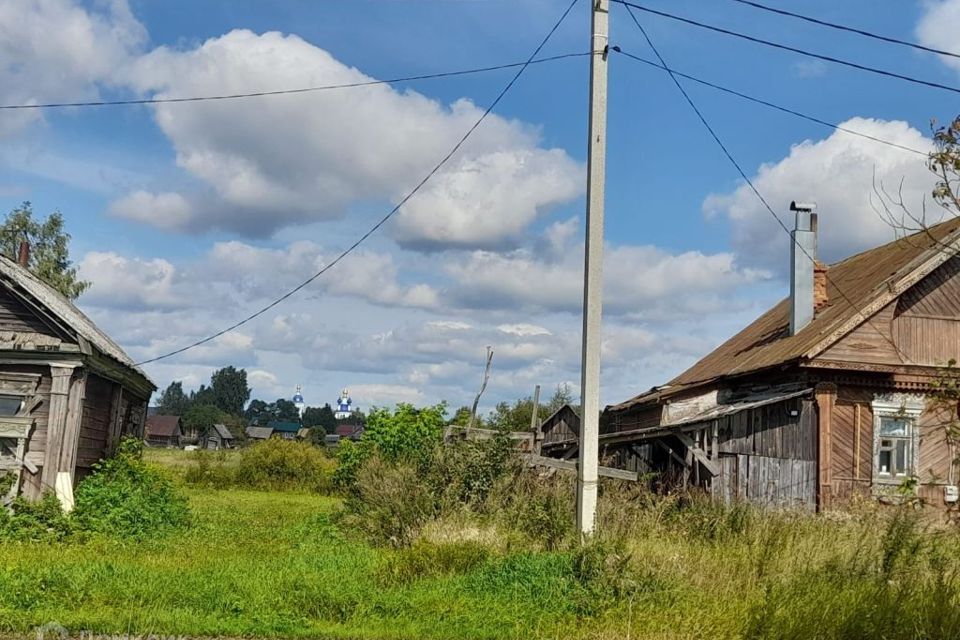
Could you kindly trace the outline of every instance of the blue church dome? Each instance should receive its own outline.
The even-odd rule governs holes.
[[[303,397],[300,393],[296,393],[293,397],[293,402],[296,403],[303,403],[304,401]]]

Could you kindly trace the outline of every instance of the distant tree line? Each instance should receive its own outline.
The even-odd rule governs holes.
[[[156,402],[157,412],[161,415],[176,415],[181,417],[185,429],[188,433],[197,435],[217,423],[226,425],[236,437],[243,437],[246,425],[266,425],[271,421],[290,422],[301,422],[302,426],[310,428],[315,432],[317,441],[323,441],[323,435],[335,433],[338,424],[363,422],[365,416],[357,410],[350,419],[338,421],[330,404],[326,404],[321,407],[307,407],[301,420],[297,409],[291,399],[279,398],[271,402],[258,399],[250,400],[251,393],[245,369],[228,366],[215,371],[211,376],[209,385],[201,384],[199,388],[188,393],[184,391],[182,381],[173,381],[163,391]]]

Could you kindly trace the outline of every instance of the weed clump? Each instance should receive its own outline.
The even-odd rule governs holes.
[[[186,526],[189,520],[189,511],[186,500],[176,489],[172,481],[161,472],[148,466],[143,460],[143,441],[129,438],[121,441],[116,454],[112,457],[97,463],[92,474],[80,482],[75,493],[75,509],[70,518],[79,530],[132,538],[139,538]]]

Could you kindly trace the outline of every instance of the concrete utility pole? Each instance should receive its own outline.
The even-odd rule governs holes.
[[[600,368],[602,290],[603,232],[605,176],[608,43],[609,0],[592,0],[592,22],[589,136],[583,318],[581,398],[581,422],[577,479],[577,525],[582,536],[590,536],[594,530],[597,504]]]

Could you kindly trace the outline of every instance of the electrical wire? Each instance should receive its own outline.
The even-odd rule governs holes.
[[[960,93],[960,88],[932,81],[925,80],[846,60],[813,52],[749,35],[657,10],[624,0],[610,0],[622,5],[687,24],[752,42],[821,60],[912,83],[955,93]]]
[[[917,43],[886,36],[865,30],[836,23],[770,6],[751,0],[730,0],[732,1],[764,11],[797,19],[821,26],[852,33],[885,42],[908,47],[927,52],[956,58],[960,58],[960,54],[930,47]]]
[[[668,73],[677,88],[703,125],[759,201],[786,234],[791,238],[791,242],[815,265],[816,260],[805,248],[794,239],[789,229],[757,188],[723,142],[679,81],[669,69],[664,59],[656,48],[648,34],[627,3],[623,3],[626,7],[627,11],[653,52],[664,68],[668,68]],[[829,273],[825,273],[826,279],[854,312],[870,325],[891,345],[901,358],[910,363],[911,359],[904,354],[892,339],[874,325],[869,316],[865,315],[857,306],[830,277]]]
[[[525,62],[480,116],[452,148],[427,174],[415,187],[411,190],[385,215],[367,231],[329,263],[301,283],[257,311],[217,332],[178,349],[139,362],[134,366],[142,366],[180,354],[209,342],[236,329],[260,316],[285,301],[323,275],[350,254],[398,212],[457,152],[488,116],[515,84],[526,69],[534,60],[563,22],[579,0],[572,0],[569,5]]]
[[[339,84],[245,93],[204,96],[98,101],[0,105],[0,110],[20,110],[66,108],[71,107],[93,107],[181,103],[229,100],[258,97],[307,93],[354,88],[469,75],[527,66],[572,58],[591,56],[590,52],[562,54],[528,61],[476,68],[394,78]]]
[[[920,150],[844,127],[844,126],[821,119],[741,92],[676,70],[628,52],[619,47],[613,47],[613,51],[633,60],[670,73],[697,83],[794,116],[842,132],[860,137],[909,152],[927,157],[929,152]]]

